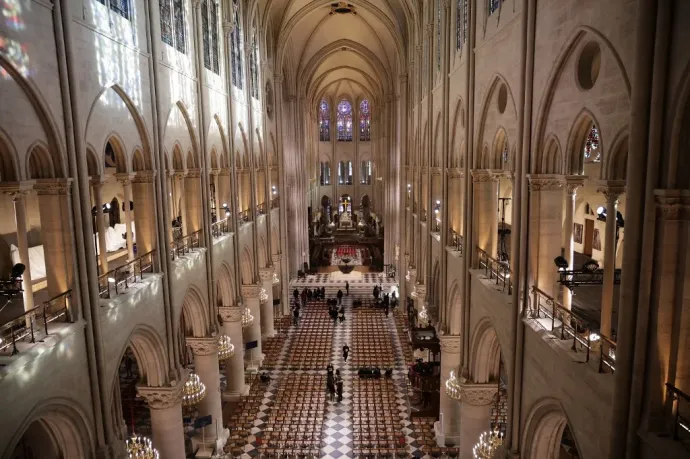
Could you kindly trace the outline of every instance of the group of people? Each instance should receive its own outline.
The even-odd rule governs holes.
[[[339,402],[343,400],[343,380],[340,374],[340,369],[336,369],[334,374],[334,368],[332,364],[329,364],[327,368],[327,389],[331,402],[334,399],[336,394],[338,398],[337,401]]]

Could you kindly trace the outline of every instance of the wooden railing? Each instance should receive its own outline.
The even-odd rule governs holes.
[[[578,352],[584,351],[586,355],[585,362],[589,362],[591,353],[599,351],[599,372],[605,374],[607,367],[612,373],[615,369],[615,361],[616,343],[608,337],[600,335],[591,331],[586,320],[564,306],[552,297],[533,285],[532,290],[535,301],[530,316],[544,329],[553,333],[560,333],[560,340],[572,340],[571,350]],[[550,320],[550,330],[540,319],[546,319],[547,324]]]
[[[217,238],[221,237],[223,234],[231,232],[231,226],[228,218],[224,218],[215,222],[211,226],[212,237]]]
[[[30,337],[29,343],[35,343],[35,335],[41,330],[45,335],[49,335],[49,324],[63,317],[65,322],[71,322],[71,295],[72,291],[69,290],[61,294],[24,313],[23,314],[0,326],[0,352],[4,352],[11,347],[11,354],[14,355],[18,353],[17,342],[27,337]]]
[[[188,253],[195,248],[199,248],[203,230],[200,230],[178,239],[171,241],[171,253],[172,261],[179,257]]]
[[[489,256],[484,250],[479,247],[476,247],[478,265],[480,269],[484,269],[486,277],[491,280],[496,279],[496,286],[502,286],[503,291],[507,290],[507,294],[512,294],[512,287],[511,272],[509,267],[506,263],[497,261],[497,260]]]
[[[153,273],[156,250],[153,250],[140,256],[124,265],[111,270],[106,273],[99,276],[98,281],[100,298],[109,299],[114,295],[118,295],[128,289],[130,284],[140,282],[143,278],[144,273]]]
[[[669,382],[665,384],[669,396],[671,396],[673,401],[672,410],[672,429],[673,439],[676,441],[682,441],[687,445],[690,441],[690,396],[679,389]]]
[[[463,237],[453,229],[449,229],[449,233],[448,244],[453,247],[455,251],[459,251],[461,255],[463,252]]]

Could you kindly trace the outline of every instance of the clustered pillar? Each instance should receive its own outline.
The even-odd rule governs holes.
[[[146,401],[150,409],[153,445],[158,451],[161,458],[170,459],[186,459],[185,450],[181,400],[182,401],[184,381],[176,381],[172,386],[160,387],[137,386],[137,391]]]
[[[248,327],[244,336],[244,344],[249,343],[256,342],[256,347],[248,350],[245,354],[245,359],[249,364],[250,367],[260,367],[263,360],[261,341],[261,321],[260,302],[261,284],[251,284],[249,285],[242,285],[242,295],[249,311],[254,318],[253,324]]]
[[[249,386],[245,384],[244,375],[244,348],[242,330],[242,308],[238,306],[221,306],[218,310],[223,323],[223,332],[230,337],[230,341],[234,346],[235,354],[225,361],[225,372],[227,385],[225,390],[222,395],[222,399],[230,401],[237,401],[242,396],[248,395],[249,391]]]
[[[435,429],[438,446],[447,446],[458,445],[460,441],[460,408],[459,403],[449,397],[444,389],[445,382],[449,379],[451,371],[456,370],[460,367],[461,363],[462,337],[457,335],[444,335],[440,337],[441,355],[441,372],[440,379],[441,383],[440,398],[440,418],[439,425],[440,429]]]
[[[461,386],[461,392],[459,442],[460,447],[459,456],[460,459],[473,459],[473,447],[477,444],[482,433],[490,430],[491,424],[491,412],[495,402],[498,391],[498,384],[485,384],[463,383]]]
[[[261,300],[261,325],[261,334],[263,338],[269,338],[275,336],[274,322],[273,299],[273,267],[267,267],[259,270],[263,292]]]

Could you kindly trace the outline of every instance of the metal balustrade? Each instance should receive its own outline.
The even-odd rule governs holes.
[[[110,299],[113,295],[117,295],[127,290],[131,284],[142,281],[144,273],[153,273],[156,250],[153,250],[138,257],[124,265],[111,270],[104,274],[100,275],[98,279],[99,289],[99,297],[105,299]]]
[[[495,280],[497,286],[502,287],[503,292],[507,289],[507,294],[512,294],[511,270],[506,262],[501,262],[489,256],[484,250],[477,246],[476,249],[479,268],[485,270],[486,277],[490,280]]]
[[[266,203],[264,202],[257,205],[257,215],[264,215],[266,212]]]
[[[179,257],[191,252],[192,250],[201,246],[201,238],[203,234],[203,230],[201,228],[200,230],[178,239],[172,241],[170,247],[170,253],[173,261],[174,260]]]
[[[463,237],[453,229],[449,229],[448,244],[454,248],[454,251],[460,252],[461,256],[463,252]]]
[[[17,342],[30,337],[29,343],[36,343],[36,333],[43,332],[47,337],[49,334],[49,324],[59,319],[64,318],[64,322],[72,322],[71,309],[71,300],[72,290],[69,290],[41,304],[0,326],[0,352],[5,352],[11,347],[11,354],[14,355],[18,353]]]
[[[231,226],[229,218],[224,218],[212,224],[211,227],[212,237],[217,238],[221,237],[224,234],[231,232]]]
[[[245,224],[251,221],[251,213],[249,209],[240,212],[238,212],[238,217],[237,222],[240,227]]]
[[[571,350],[575,352],[585,351],[586,355],[585,362],[589,362],[591,353],[599,350],[599,372],[604,374],[608,368],[612,373],[615,369],[615,361],[616,343],[610,338],[591,331],[587,321],[573,311],[566,308],[551,296],[533,285],[532,290],[534,297],[534,302],[530,312],[530,317],[545,330],[555,333],[560,333],[560,340],[572,340]]]
[[[271,209],[279,208],[279,202],[280,204],[279,197],[275,197],[271,199]]]
[[[674,440],[682,442],[686,445],[686,449],[690,443],[690,396],[679,389],[672,384],[667,382],[665,385],[669,396],[671,397],[673,402],[671,411],[672,423],[672,435]]]

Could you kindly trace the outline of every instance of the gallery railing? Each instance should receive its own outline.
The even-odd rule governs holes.
[[[279,207],[279,197],[275,197],[271,199],[271,209],[274,209]]]
[[[265,202],[257,205],[257,215],[264,215],[266,212],[266,204]]]
[[[98,279],[99,289],[99,297],[105,299],[110,299],[113,294],[117,295],[128,289],[129,285],[142,280],[144,273],[154,273],[154,261],[156,249],[140,256],[124,265],[111,270],[104,274],[100,275]]]
[[[463,251],[463,237],[453,229],[449,229],[449,233],[448,242],[450,247],[451,245],[454,249],[454,251],[460,252],[461,255]]]
[[[478,265],[480,269],[484,269],[486,277],[491,280],[495,280],[497,286],[502,286],[503,291],[507,291],[508,294],[512,294],[512,289],[511,272],[508,264],[504,262],[501,262],[489,256],[484,250],[479,247],[476,247]]]
[[[171,254],[172,260],[191,252],[195,248],[199,248],[203,230],[201,229],[197,231],[181,238],[175,240],[171,242]]]
[[[221,237],[223,234],[231,232],[231,225],[228,217],[218,221],[212,224],[211,227],[212,237],[217,238]]]
[[[71,311],[71,297],[72,291],[69,290],[41,304],[0,326],[0,352],[6,352],[11,346],[11,354],[14,355],[18,353],[17,342],[30,337],[29,343],[35,343],[35,335],[41,330],[45,335],[49,335],[49,324],[61,318],[66,322],[72,322]]]
[[[582,269],[580,270],[558,270],[559,278],[558,282],[572,290],[575,287],[581,285],[602,285],[604,277],[604,269],[588,270]],[[620,284],[621,280],[621,269],[614,269],[614,284]]]
[[[673,401],[671,414],[672,416],[672,434],[674,440],[683,442],[687,445],[690,441],[690,396],[679,389],[669,382],[665,384],[669,396],[671,396]]]
[[[249,209],[244,210],[238,213],[238,218],[237,223],[238,221],[238,226],[241,226],[251,221],[251,213]]]

